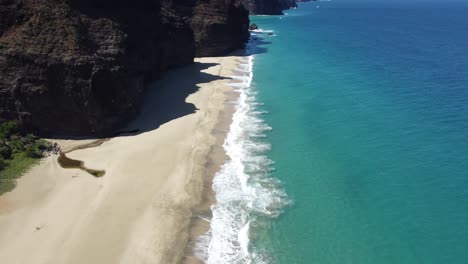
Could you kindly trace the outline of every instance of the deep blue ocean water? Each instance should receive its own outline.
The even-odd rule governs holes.
[[[410,2],[380,1],[355,2],[335,0],[330,2],[306,3],[284,16],[260,16],[251,18],[261,29],[274,31],[272,38],[263,33],[255,37],[264,39],[254,56],[253,80],[261,110],[269,112],[262,117],[273,130],[265,132],[272,149],[267,156],[275,162],[271,177],[279,179],[293,204],[284,208],[284,213],[250,229],[250,251],[268,255],[269,263],[290,264],[344,264],[429,263],[468,264],[468,4],[464,2],[437,2],[415,1]]]

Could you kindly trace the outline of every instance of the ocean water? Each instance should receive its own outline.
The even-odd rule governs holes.
[[[284,16],[260,16],[251,18],[262,30],[254,34],[248,51],[250,55],[234,78],[241,81],[232,84],[241,94],[225,146],[230,159],[215,177],[214,188],[219,202],[213,207],[212,229],[206,237],[202,257],[209,263],[339,264],[434,263],[465,264],[468,259],[468,3],[461,1],[405,1],[365,1],[335,0],[330,2],[306,3]]]

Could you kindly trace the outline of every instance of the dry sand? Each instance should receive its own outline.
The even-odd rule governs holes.
[[[229,76],[236,67],[241,57],[198,58],[194,65],[169,72],[146,96],[145,103],[140,117],[127,128],[141,130],[137,135],[115,137],[97,147],[75,150],[66,155],[71,158],[84,161],[85,167],[107,171],[103,177],[97,178],[79,169],[63,169],[58,165],[56,154],[44,159],[19,180],[15,190],[0,197],[0,261],[6,264],[110,264],[122,263],[137,264],[143,263],[160,264],[180,263],[184,261],[193,261],[193,257],[184,258],[190,235],[199,233],[201,229],[193,230],[195,215],[206,209],[208,204],[206,191],[210,186],[210,174],[218,167],[223,155],[219,145],[222,141],[224,131],[216,131],[217,124],[225,125],[226,121],[220,122],[220,118],[229,118],[224,105],[231,89],[227,84]],[[58,141],[66,149],[90,141]],[[209,152],[218,157],[209,158]]]

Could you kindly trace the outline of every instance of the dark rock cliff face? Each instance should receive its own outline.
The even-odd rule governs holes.
[[[248,31],[249,23],[248,12],[242,4],[241,0],[198,0],[194,10],[194,14],[192,20],[192,27],[195,34],[196,52],[196,56],[215,56],[224,54],[240,47],[248,40],[249,35]]]
[[[297,1],[295,0],[283,0],[281,1],[282,9],[285,10],[293,8],[296,8],[297,6]]]
[[[196,48],[198,55],[216,55],[239,46],[248,31],[236,23],[248,21],[239,7],[217,0],[198,3],[194,0],[137,0],[133,1],[115,0],[0,0],[0,120],[11,119],[21,120],[29,128],[43,134],[83,135],[88,134],[104,134],[122,125],[132,117],[138,109],[140,96],[147,82],[155,78],[162,71],[168,68],[192,63]],[[195,36],[198,40],[195,48]]]
[[[243,0],[243,4],[248,10],[251,15],[282,15],[284,10],[289,9],[293,7],[297,7],[296,0]]]

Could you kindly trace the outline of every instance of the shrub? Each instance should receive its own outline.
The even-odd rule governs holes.
[[[24,151],[26,147],[26,145],[22,142],[21,138],[17,137],[17,138],[10,140],[8,143],[14,153],[18,153]]]
[[[41,151],[36,148],[36,146],[32,145],[30,145],[26,147],[25,153],[27,157],[34,158],[41,158],[43,156]]]
[[[44,152],[50,150],[52,146],[51,145],[50,143],[45,140],[41,139],[39,139],[35,141],[36,148],[42,152]]]
[[[0,138],[2,139],[6,139],[10,137],[12,135],[16,133],[20,132],[20,126],[17,122],[13,121],[10,121],[0,124]]]
[[[0,145],[0,158],[6,159],[10,159],[12,156],[12,150],[9,146],[5,145]]]
[[[0,171],[6,168],[7,164],[6,161],[1,158],[0,159]]]
[[[24,145],[25,144],[29,144],[34,143],[37,139],[37,137],[32,134],[28,134],[24,136],[21,139]]]

